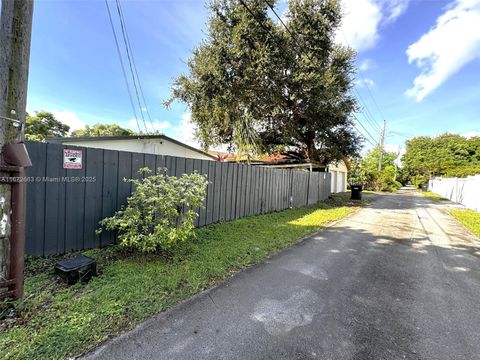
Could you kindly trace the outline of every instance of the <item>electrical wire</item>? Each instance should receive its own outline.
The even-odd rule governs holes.
[[[386,118],[385,117],[374,97],[369,85],[364,76],[362,70],[358,67],[358,72],[360,75],[366,88],[380,115],[384,120]],[[374,124],[371,124],[376,131],[382,131],[380,126],[373,116],[365,102],[361,96],[357,89],[354,89],[358,96],[362,104],[371,118],[372,123]],[[345,41],[349,47],[351,47],[345,34],[342,29],[341,31],[342,35]]]
[[[121,67],[127,90],[128,95],[132,109],[133,115],[137,125],[139,132],[142,132],[139,121],[137,116],[133,99],[131,92],[130,87],[126,73],[122,55],[118,41],[115,28],[112,17],[109,5],[108,4],[108,0],[105,0],[105,4],[107,9],[108,15],[114,38],[118,56],[120,61]]]
[[[376,145],[373,146],[376,146],[378,145],[378,142],[371,134],[367,129],[359,120],[356,116],[353,117],[356,119],[358,124],[361,125],[361,126],[366,132],[370,137]]]
[[[364,139],[369,142],[372,146],[376,147],[377,145],[370,140],[366,135],[365,137],[365,134],[356,127],[355,124],[352,124],[355,129],[356,129],[359,134],[361,134]]]
[[[141,86],[141,81],[139,76],[133,51],[130,41],[128,30],[121,5],[117,0],[119,6],[120,14],[120,19],[121,21],[124,25],[126,35],[126,39],[132,58],[133,68],[135,73],[139,88],[142,101],[148,118],[151,126],[152,126],[152,131],[154,131],[154,126],[145,98],[142,85]],[[140,111],[143,111],[143,108],[141,107]]]
[[[144,115],[142,109],[142,105],[140,100],[139,91],[137,86],[137,82],[135,78],[130,50],[128,46],[125,25],[123,21],[122,22],[122,18],[119,0],[116,0],[116,6],[118,14],[119,15],[123,41],[126,49],[127,58],[131,75],[136,96],[140,111],[142,121],[145,128],[146,134],[148,134],[148,129],[146,124]]]

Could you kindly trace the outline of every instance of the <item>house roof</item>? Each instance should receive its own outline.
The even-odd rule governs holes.
[[[318,167],[320,165],[316,163],[311,163],[294,153],[288,153],[276,152],[271,154],[265,154],[258,157],[255,157],[250,160],[252,164],[258,164],[274,166],[287,165],[309,166],[314,165]],[[237,154],[218,151],[209,151],[210,154],[215,155],[218,160],[228,162],[242,161]],[[350,161],[346,158],[341,159],[345,164],[349,171],[351,167]]]
[[[143,135],[121,136],[110,136],[88,137],[66,137],[46,138],[45,142],[56,143],[73,142],[96,141],[106,141],[129,140],[158,139],[165,140],[186,148],[190,150],[195,151],[211,158],[214,159],[217,157],[201,150],[186,144],[162,134],[158,135]]]

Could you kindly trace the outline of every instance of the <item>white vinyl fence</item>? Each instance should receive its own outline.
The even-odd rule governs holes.
[[[480,175],[473,176],[470,176],[466,178],[436,178],[429,181],[429,190],[437,194],[454,202],[459,203],[470,209],[480,212]]]

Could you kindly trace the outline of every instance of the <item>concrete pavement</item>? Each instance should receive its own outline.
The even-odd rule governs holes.
[[[446,213],[441,204],[411,193],[402,193],[393,195],[382,195],[368,207],[260,264],[240,273],[225,283],[147,321],[134,330],[107,343],[84,359],[377,359],[480,359],[480,242]]]

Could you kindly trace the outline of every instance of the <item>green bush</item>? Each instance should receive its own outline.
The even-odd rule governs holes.
[[[411,179],[412,184],[417,188],[419,188],[420,184],[427,183],[428,183],[428,179],[426,176],[422,175],[414,175],[416,176],[412,176]]]
[[[146,176],[141,179],[123,179],[134,185],[135,190],[127,200],[127,206],[111,217],[103,219],[100,223],[101,227],[108,230],[118,230],[121,245],[137,249],[143,252],[166,251],[179,242],[185,241],[195,236],[194,230],[194,221],[199,214],[192,209],[202,207],[206,194],[207,181],[206,176],[197,173],[185,174],[178,178],[174,176],[169,176],[163,173],[151,175],[151,169],[143,168],[138,171]]]

